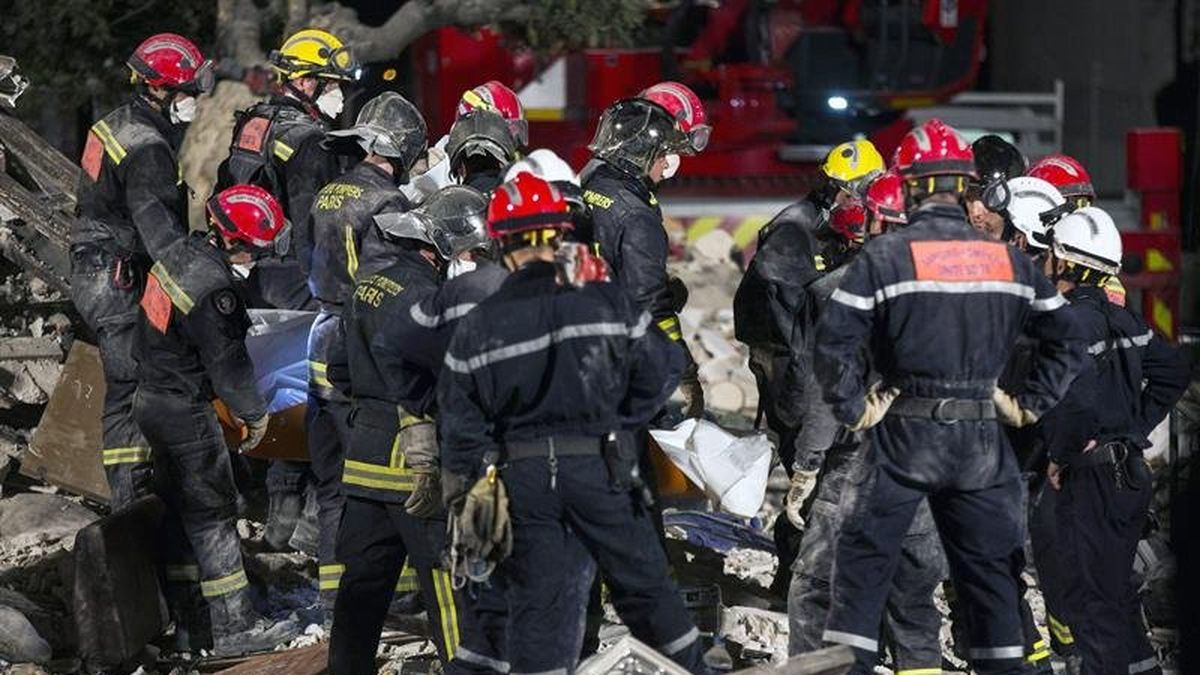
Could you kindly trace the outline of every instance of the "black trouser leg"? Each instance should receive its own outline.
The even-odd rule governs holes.
[[[322,577],[329,580],[341,569],[336,553],[337,532],[345,501],[341,484],[346,447],[349,443],[350,433],[348,422],[349,404],[322,399],[309,395],[306,416],[308,446],[317,499],[319,529],[318,560]],[[322,591],[323,603],[329,608],[333,607],[336,589],[328,584]]]

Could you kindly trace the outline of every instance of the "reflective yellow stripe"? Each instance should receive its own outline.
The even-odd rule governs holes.
[[[119,165],[123,160],[127,154],[126,150],[120,144],[112,133],[106,122],[102,120],[97,122],[92,126],[92,130],[102,142],[106,153],[115,164]]]
[[[1048,646],[1045,640],[1040,639],[1033,644],[1031,649],[1035,651],[1046,648]]]
[[[1062,645],[1069,645],[1074,643],[1073,635],[1069,626],[1056,619],[1053,615],[1047,614],[1048,624],[1053,637]]]
[[[419,580],[417,572],[406,562],[398,579],[395,588],[395,593],[407,593],[419,590]]]
[[[341,577],[345,571],[345,566],[342,564],[329,564],[327,565],[320,565],[318,571],[318,587],[320,591],[335,590],[339,588]]]
[[[355,280],[359,264],[354,235],[354,231],[352,225],[345,225],[344,243],[347,259],[346,267],[349,278]]]
[[[320,387],[333,387],[327,377],[327,364],[311,360],[308,361],[310,381],[314,384]]]
[[[1035,652],[1027,657],[1027,662],[1032,663],[1047,659],[1051,656],[1051,652],[1047,649],[1042,649]]]
[[[943,670],[939,667],[931,668],[909,669],[896,671],[896,675],[940,675]]]
[[[102,450],[102,461],[104,466],[110,466],[122,464],[133,464],[147,462],[151,461],[151,449],[147,447],[138,447],[111,448]]]
[[[194,302],[188,295],[173,279],[164,266],[160,263],[155,263],[150,272],[157,278],[164,291],[170,298],[173,304],[182,312],[186,315],[194,308]]]
[[[346,460],[344,465],[343,482],[347,484],[377,489],[410,492],[414,489],[413,480],[409,470],[403,466],[389,467],[352,460]]]
[[[280,141],[276,140],[273,144],[273,151],[275,156],[283,162],[287,162],[294,153],[294,149]]]
[[[670,339],[674,341],[679,341],[683,338],[679,325],[678,319],[674,317],[669,317],[659,320],[656,324],[666,335]]]
[[[204,597],[210,598],[230,594],[248,586],[248,581],[244,569],[239,570],[225,577],[206,581],[200,581],[201,592]]]
[[[814,258],[814,266],[817,271],[823,271],[827,268],[826,262],[824,256],[820,255],[816,255]]]
[[[393,444],[390,452],[389,467],[394,469],[403,468],[404,466],[404,454],[401,449],[400,445],[400,435],[398,432],[394,437]]]
[[[168,581],[185,582],[196,582],[200,581],[200,571],[198,565],[183,564],[185,565],[165,565],[165,576]]]
[[[443,570],[433,569],[432,574],[433,584],[439,607],[439,616],[447,659],[452,658],[456,652],[460,642],[457,615],[449,573]]]

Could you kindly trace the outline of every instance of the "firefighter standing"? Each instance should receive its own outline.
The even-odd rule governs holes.
[[[969,144],[937,119],[910,131],[897,151],[897,168],[905,182],[909,227],[871,242],[850,266],[817,327],[815,369],[836,417],[853,430],[872,429],[861,493],[839,539],[831,608],[824,639],[855,648],[859,672],[870,672],[876,658],[879,621],[899,558],[901,541],[920,503],[928,497],[950,565],[951,576],[970,613],[972,667],[981,672],[1020,671],[1024,656],[1017,576],[1023,565],[1023,520],[1020,477],[996,419],[1015,425],[1030,424],[1058,401],[1083,358],[1070,319],[1061,309],[1067,303],[1026,256],[1004,244],[989,241],[967,223],[961,202],[968,178],[976,173]],[[1016,336],[1024,328],[1042,342],[1025,391],[1014,398],[995,386]],[[867,389],[865,343],[882,382]]]
[[[796,487],[811,493],[825,448],[798,450],[798,438],[814,400],[819,406],[819,391],[805,391],[804,382],[810,378],[804,365],[804,354],[810,354],[814,313],[806,304],[806,286],[820,276],[827,263],[822,255],[829,239],[829,209],[846,201],[884,170],[883,158],[868,140],[847,141],[831,150],[821,166],[821,183],[802,199],[782,210],[760,232],[755,255],[738,287],[734,300],[735,337],[750,348],[750,366],[759,390],[759,408],[777,438],[780,459]],[[792,564],[800,544],[800,529],[789,519],[776,519],[773,535],[781,561],[771,588],[778,596],[787,596]],[[824,417],[812,421],[818,425]]]
[[[1053,548],[1064,571],[1066,615],[1082,661],[1082,673],[1111,675],[1161,672],[1142,619],[1130,572],[1152,495],[1152,476],[1141,451],[1149,446],[1148,435],[1164,419],[1188,387],[1189,374],[1185,357],[1154,333],[1139,316],[1108,301],[1104,289],[1106,277],[1119,273],[1122,251],[1120,235],[1107,212],[1087,206],[1057,222],[1045,270],[1074,307],[1086,334],[1091,364],[1073,383],[1063,403],[1040,424],[1051,457],[1047,475],[1056,495],[1056,540]]]
[[[349,445],[349,400],[335,389],[328,378],[329,352],[344,340],[343,309],[353,292],[364,238],[375,225],[375,216],[382,213],[403,213],[410,205],[397,186],[405,182],[412,165],[426,150],[426,127],[418,110],[398,93],[388,91],[365,103],[353,128],[329,133],[329,137],[355,139],[367,156],[339,178],[322,187],[314,201],[311,214],[312,253],[309,286],[321,309],[311,328],[308,341],[309,393],[307,412],[307,438],[319,509],[320,543],[318,547],[319,585],[327,611],[332,611],[341,570],[335,555],[336,535],[344,501],[341,484],[345,448]],[[270,542],[278,547],[286,542]]]
[[[138,338],[139,386],[133,403],[137,421],[153,448],[161,495],[168,506],[166,554],[168,590],[180,645],[195,650],[204,646],[204,623],[210,622],[213,653],[224,656],[272,649],[296,634],[292,622],[270,624],[253,610],[236,527],[237,498],[227,446],[211,402],[218,397],[246,424],[247,433],[238,451],[250,450],[265,437],[269,417],[244,341],[249,322],[243,298],[237,293],[230,263],[247,264],[267,250],[286,248],[286,223],[281,208],[266,191],[256,186],[234,186],[209,199],[210,232],[181,237],[164,249],[148,275],[141,303],[142,318]]]
[[[134,420],[132,406],[137,383],[133,346],[138,320],[137,303],[149,268],[174,243],[187,236],[187,199],[176,155],[184,126],[193,119],[197,96],[212,89],[212,66],[191,41],[179,35],[164,33],[147,38],[127,60],[135,87],[134,98],[91,126],[81,164],[83,169],[78,194],[80,215],[71,232],[72,300],[98,341],[105,377],[102,461],[112,493],[112,506],[117,509],[151,490],[150,449]]]
[[[489,192],[501,183],[507,169],[517,158],[518,146],[507,121],[497,113],[481,109],[472,111],[458,118],[451,127],[446,148],[451,178],[460,184],[468,186],[481,192]]]
[[[841,504],[852,504],[856,496],[855,478],[861,471],[864,442],[860,434],[841,433],[829,405],[809,396],[810,409],[798,443],[799,448],[818,448],[821,469],[807,519],[801,523],[799,513],[809,494],[804,485],[794,486],[786,500],[786,516],[805,529],[793,568],[788,600],[789,629],[789,653],[794,655],[821,648],[830,604],[830,583],[833,573],[834,551],[843,519]],[[940,669],[942,661],[939,635],[942,617],[933,600],[934,590],[944,577],[944,559],[929,508],[922,503],[902,542],[903,554],[888,594],[888,624],[894,670],[903,674]],[[849,202],[833,208],[829,226],[855,248],[860,247],[867,230],[874,236],[906,224],[901,178],[892,172],[875,179],[866,192],[865,204]],[[809,285],[807,303],[818,317],[845,273],[847,259]],[[805,372],[810,373],[805,388],[819,389],[811,370],[811,347],[805,356]]]
[[[433,419],[437,361],[415,359],[412,355],[440,351],[433,336],[398,332],[412,321],[412,311],[437,291],[444,262],[484,242],[484,196],[468,187],[450,186],[430,196],[419,209],[402,215],[388,214],[380,218],[381,236],[393,246],[395,263],[359,281],[346,322],[345,360],[335,347],[331,375],[335,383],[349,391],[353,400],[351,439],[341,481],[347,499],[338,534],[337,553],[345,567],[335,605],[329,664],[334,674],[372,672],[380,634],[391,598],[405,560],[416,571],[439,653],[448,672],[473,668],[456,660],[466,621],[450,576],[439,559],[445,544],[446,523],[438,477],[438,443]]]
[[[316,29],[306,29],[293,34],[270,57],[271,64],[282,80],[280,93],[237,114],[228,157],[218,166],[217,190],[236,184],[256,184],[272,192],[295,227],[293,248],[285,257],[260,259],[249,275],[253,305],[293,310],[312,310],[318,308],[307,282],[312,247],[308,216],[317,192],[340,173],[340,159],[322,143],[333,120],[342,112],[343,100],[342,85],[357,79],[358,69],[347,46],[331,33]],[[296,509],[311,478],[306,462],[273,461],[266,481],[273,508],[268,515],[266,539],[278,548],[292,537],[300,514]],[[315,523],[317,502],[314,494],[306,511],[308,526],[295,533],[294,548],[317,553],[319,533]],[[310,382],[310,388],[319,387],[320,382]]]
[[[575,560],[576,543],[582,541],[608,581],[614,605],[633,635],[693,671],[703,671],[699,635],[667,573],[667,562],[650,517],[633,486],[637,456],[632,434],[657,414],[671,390],[668,365],[673,351],[650,325],[652,318],[613,283],[560,284],[554,257],[562,230],[569,228],[569,206],[553,186],[526,172],[498,189],[489,208],[489,228],[511,273],[500,289],[461,320],[449,347],[438,386],[444,495],[456,513],[475,503],[467,490],[482,475],[484,490],[498,480],[506,486],[512,527],[511,554],[500,569],[509,585],[509,657],[512,673],[571,669],[579,653],[579,623],[586,598],[587,560]],[[469,511],[459,521],[472,522]]]

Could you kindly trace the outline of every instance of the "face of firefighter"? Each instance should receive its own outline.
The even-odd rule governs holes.
[[[842,189],[837,189],[834,199],[834,203],[835,207],[844,205],[851,202],[854,198],[852,194],[846,190]]]
[[[979,231],[984,233],[990,238],[997,241],[1001,239],[1004,228],[1004,221],[1003,216],[988,210],[981,200],[969,200],[967,204],[968,217],[973,227]]]
[[[669,155],[665,155],[657,158],[650,168],[649,175],[650,180],[656,184],[670,177],[667,173],[669,165],[668,159]],[[675,169],[670,172],[672,176],[679,166],[676,165]]]

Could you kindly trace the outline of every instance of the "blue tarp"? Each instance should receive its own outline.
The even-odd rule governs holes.
[[[313,312],[278,310],[249,310],[252,325],[246,339],[247,350],[254,364],[258,390],[268,401],[268,411],[273,414],[306,402],[308,385],[308,337],[311,326],[317,314]]]
[[[749,526],[741,519],[731,514],[694,511],[668,511],[663,514],[664,526],[669,527],[677,527],[685,533],[687,541],[694,545],[711,549],[723,554],[735,548],[745,548],[756,549],[776,554],[774,541],[758,528],[758,518],[751,519]]]

